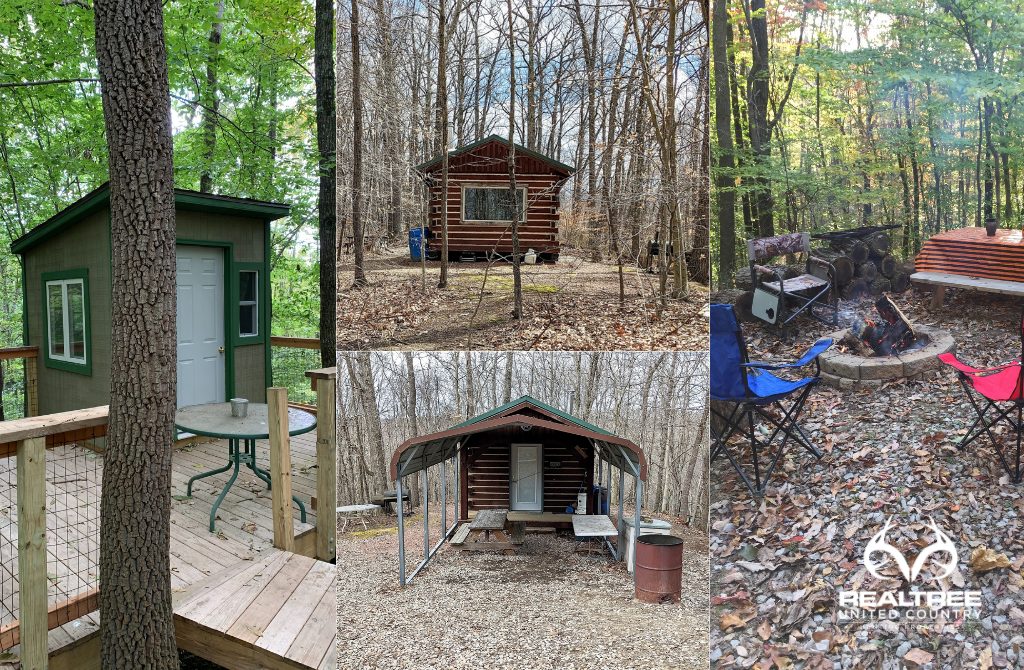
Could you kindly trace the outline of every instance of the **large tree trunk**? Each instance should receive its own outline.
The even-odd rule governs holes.
[[[769,58],[768,35],[765,4],[764,0],[752,0],[748,19],[752,56],[752,64],[747,76],[748,92],[748,128],[752,153],[758,173],[753,179],[753,210],[758,237],[774,237],[773,208],[773,199],[770,180],[768,176],[770,168],[770,131],[768,119],[769,83]]]
[[[736,247],[735,210],[735,192],[731,173],[734,168],[733,146],[730,113],[730,97],[727,35],[728,21],[725,0],[713,0],[712,49],[714,59],[715,91],[715,117],[719,159],[716,180],[716,192],[718,200],[719,250],[719,287],[730,288],[735,272]]]
[[[335,262],[337,241],[336,222],[336,146],[335,79],[333,50],[335,25],[333,0],[316,0],[316,20],[314,38],[314,54],[317,139],[319,155],[319,192],[318,196],[320,295],[320,341],[321,365],[328,367],[336,365],[337,349],[336,337],[337,321],[337,267]]]
[[[448,284],[449,261],[448,216],[448,183],[449,169],[448,146],[449,141],[448,128],[447,73],[447,21],[445,0],[438,0],[438,51],[437,74],[437,100],[435,120],[436,144],[437,151],[443,154],[442,163],[441,196],[441,240],[439,288],[446,288]]]
[[[351,42],[352,76],[353,151],[352,164],[352,211],[354,266],[354,286],[358,287],[366,284],[364,261],[364,225],[362,213],[362,159],[363,141],[361,75],[361,61],[359,31],[359,9],[358,0],[351,0]]]
[[[101,661],[104,668],[170,669],[179,667],[172,614],[169,550],[170,534],[171,439],[176,405],[176,355],[175,226],[170,101],[161,3],[157,0],[95,0],[96,49],[109,154],[112,296],[110,419],[102,480],[100,547],[101,597]]]
[[[510,59],[509,76],[509,89],[511,93],[509,100],[508,134],[509,148],[507,156],[507,166],[509,181],[509,193],[512,204],[511,238],[513,279],[513,318],[520,321],[523,317],[523,303],[519,229],[521,213],[521,202],[518,196],[515,167],[516,154],[514,140],[515,118],[516,65],[515,52],[515,32],[512,0],[507,0],[507,12],[509,32],[508,41]]]

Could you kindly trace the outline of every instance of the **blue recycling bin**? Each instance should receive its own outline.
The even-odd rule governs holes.
[[[420,261],[422,258],[421,253],[425,250],[424,233],[429,231],[423,227],[409,229],[409,242],[410,256],[412,261]]]

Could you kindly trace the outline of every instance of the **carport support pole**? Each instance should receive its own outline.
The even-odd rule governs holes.
[[[453,472],[455,473],[453,478],[455,487],[454,494],[454,509],[456,518],[454,526],[457,527],[461,519],[460,489],[461,467],[459,455],[459,451],[457,451],[453,458]]]
[[[620,538],[618,545],[616,560],[621,561],[625,553],[625,549],[622,545],[622,540],[625,529],[624,514],[624,498],[625,470],[619,467],[618,518],[618,527]]]
[[[428,470],[424,467],[423,476],[423,484],[422,488],[423,504],[424,541],[424,563],[429,559],[430,555],[429,532],[429,511],[428,488]]]
[[[447,535],[447,523],[447,460],[443,460],[441,463],[442,487],[441,523],[442,539]]]
[[[405,556],[404,533],[404,510],[403,491],[401,474],[399,474],[396,483],[396,505],[398,509],[398,537],[399,559],[399,576],[400,586],[406,585],[405,574]]]
[[[633,566],[634,582],[635,586],[638,572],[635,557],[637,545],[640,537],[641,517],[641,511],[643,484],[639,475],[637,475],[635,488],[636,496],[636,505],[634,515],[634,541],[630,548],[630,558]]]

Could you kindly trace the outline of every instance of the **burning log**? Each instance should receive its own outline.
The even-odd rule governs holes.
[[[917,338],[912,326],[905,316],[888,296],[883,296],[874,304],[878,315],[878,320],[865,319],[857,322],[851,327],[851,333],[864,343],[868,345],[877,356],[892,356],[912,346],[916,343]]]

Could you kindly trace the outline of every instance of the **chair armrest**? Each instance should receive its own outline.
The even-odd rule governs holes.
[[[780,292],[785,292],[782,290],[783,284],[783,278],[780,272],[772,268],[751,263],[752,285],[756,289],[761,283],[761,277],[767,277],[773,279],[779,283],[779,288]]]
[[[804,367],[812,361],[817,362],[816,358],[833,345],[834,340],[830,338],[821,338],[810,347],[797,361],[790,363],[774,363],[754,361],[743,364],[740,366],[764,370],[778,370]]]

